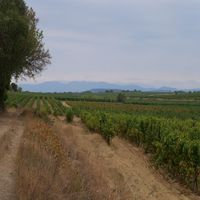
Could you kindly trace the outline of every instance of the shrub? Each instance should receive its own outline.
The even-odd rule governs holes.
[[[72,122],[74,117],[74,113],[72,109],[68,109],[66,112],[66,121],[70,123]]]

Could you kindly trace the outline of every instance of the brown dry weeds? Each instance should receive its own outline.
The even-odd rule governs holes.
[[[0,199],[3,200],[14,200],[16,199],[14,190],[15,186],[15,173],[16,165],[15,161],[20,141],[21,136],[23,133],[23,123],[19,120],[17,116],[9,113],[0,116]]]
[[[37,119],[32,119],[27,122],[27,125],[23,135],[18,154],[17,165],[18,166],[17,173],[16,189],[17,199],[22,200],[32,200],[30,199],[44,200],[49,199],[47,200],[55,199],[76,200],[103,199],[94,197],[95,196],[102,196],[102,194],[94,194],[88,186],[87,180],[84,177],[85,174],[81,173],[70,160],[59,136],[52,130],[51,126]]]
[[[0,139],[0,160],[3,158],[6,153],[8,153],[8,151],[9,151],[12,144],[12,139],[13,135],[14,131],[13,133],[14,130],[10,129],[12,130],[10,130],[6,132],[5,133]]]

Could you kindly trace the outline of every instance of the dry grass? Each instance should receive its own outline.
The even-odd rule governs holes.
[[[13,133],[13,130],[10,130],[4,134],[0,139],[0,161],[4,156],[9,150],[12,142]]]
[[[75,200],[82,200],[91,199],[87,193],[84,188],[84,182],[76,170],[72,169],[71,165],[64,150],[62,143],[59,137],[54,133],[49,125],[37,119],[32,119],[27,122],[27,126],[23,135],[18,154],[17,162],[18,170],[17,168],[16,187],[16,192],[18,200],[49,200],[53,199],[60,200],[64,199]]]
[[[100,160],[95,160],[91,159],[90,153],[94,153],[94,149],[90,149],[90,146],[87,146],[88,142],[85,147],[88,148],[89,153],[83,149],[82,148],[79,144],[78,141],[82,140],[82,138],[75,137],[81,133],[76,132],[80,130],[81,129],[73,130],[73,129],[71,125],[66,125],[61,122],[57,122],[55,125],[55,130],[59,130],[65,148],[68,153],[69,158],[73,167],[79,174],[82,178],[83,184],[84,182],[83,188],[89,195],[87,199],[98,200],[115,200],[122,199],[116,190],[109,185],[107,177],[105,178],[104,172],[105,173],[104,169],[102,167]]]

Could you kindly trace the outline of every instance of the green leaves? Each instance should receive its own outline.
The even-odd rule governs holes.
[[[81,118],[90,130],[99,132],[107,142],[109,144],[114,136],[120,136],[138,145],[143,146],[146,152],[152,153],[156,164],[166,168],[171,173],[185,182],[190,187],[194,189],[198,187],[198,182],[200,174],[200,141],[199,136],[200,126],[200,122],[189,120],[168,119],[168,120],[162,118],[143,116],[138,116],[134,114],[128,114],[104,111],[96,111],[87,109],[87,111],[83,109],[81,111]]]
[[[74,114],[73,110],[70,108],[69,107],[66,111],[66,121],[70,123],[73,122]]]
[[[43,37],[43,33],[37,27],[38,20],[33,10],[27,7],[24,0],[0,0],[0,109],[4,107],[4,98],[6,91],[5,89],[7,85],[9,85],[12,78],[18,79],[19,77],[23,77],[27,76],[32,78],[43,70],[48,63],[49,65],[51,56],[50,57],[49,51],[44,48],[44,44],[42,41]]]

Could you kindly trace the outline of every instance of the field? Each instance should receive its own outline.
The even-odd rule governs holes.
[[[165,168],[176,177],[180,179],[194,190],[199,190],[200,160],[200,127],[199,116],[200,110],[199,97],[199,93],[191,94],[180,93],[182,94],[149,94],[151,95],[140,94],[140,97],[132,94],[131,97],[137,98],[141,98],[141,100],[130,104],[129,100],[126,104],[116,103],[112,103],[102,102],[104,103],[93,102],[67,101],[67,104],[71,105],[90,130],[101,133],[108,143],[110,143],[112,138],[116,136],[124,138],[135,144],[144,148],[145,152],[153,154],[153,158],[155,163]]]
[[[199,27],[200,1],[183,1],[179,0],[165,1],[132,1],[70,0],[50,1],[28,0],[0,0],[0,200],[200,200],[200,81],[198,77],[200,70],[199,66],[198,44],[200,40]]]
[[[31,109],[29,110],[33,109],[35,113],[42,114],[51,114],[56,116],[60,115],[65,115],[66,111],[66,107],[59,101],[54,98],[54,97],[42,95],[32,94],[13,94],[11,93],[8,98],[6,103],[8,107],[22,108]]]
[[[10,93],[6,102],[8,108],[15,108],[17,112],[27,112],[34,113],[27,122],[26,130],[21,137],[24,138],[20,144],[18,162],[22,168],[20,168],[18,173],[24,176],[24,173],[29,174],[25,169],[35,167],[30,164],[36,162],[39,170],[47,167],[42,160],[45,160],[51,168],[45,170],[54,172],[60,188],[64,179],[58,174],[62,172],[67,178],[75,180],[74,174],[79,173],[78,182],[73,183],[75,185],[71,192],[78,190],[76,199],[84,199],[83,196],[91,196],[91,199],[124,199],[132,199],[133,195],[139,197],[136,199],[199,199],[194,193],[199,194],[200,188],[200,93],[155,93],[125,92],[126,100],[123,104],[117,101],[117,92],[97,93],[99,94],[88,93],[72,94],[74,93],[52,94],[28,93]],[[24,196],[27,191],[38,190],[39,196],[35,195],[37,199],[43,199],[42,192],[48,188],[48,184],[52,182],[52,187],[56,194],[60,192],[50,174],[45,174],[50,180],[44,180],[47,188],[38,188],[33,185],[23,191],[22,189],[24,184],[29,182],[34,175],[37,181],[44,178],[33,170],[31,177],[26,177],[26,180],[18,178],[18,195]],[[38,152],[43,152],[36,161],[26,161],[27,157],[26,153],[29,152],[29,157],[35,159],[36,154],[32,154],[38,147]],[[33,145],[33,149],[26,152],[27,144]],[[103,196],[95,194],[100,188],[105,195]],[[107,189],[103,186],[106,182],[108,178],[110,182]],[[63,168],[64,162],[71,174],[67,174],[65,167]],[[160,195],[165,192],[169,193],[168,198]],[[74,169],[74,164],[71,164],[70,158],[74,163],[80,162]],[[128,182],[130,186],[124,187],[122,182]],[[169,187],[168,182],[174,182],[175,180],[176,184]],[[154,194],[148,196],[149,190],[154,190]],[[69,160],[65,160],[67,151],[69,154]],[[67,193],[63,193],[61,199],[71,191],[67,190]],[[150,184],[142,186],[144,181]],[[142,188],[148,192],[139,192]],[[91,176],[95,176],[93,184]],[[5,146],[1,151],[7,151]],[[157,171],[163,175],[154,174]],[[182,196],[177,195],[181,190]],[[80,168],[84,164],[86,169]],[[85,186],[90,185],[90,190]],[[51,193],[48,198],[53,198]],[[176,187],[175,191],[170,187]],[[113,188],[116,192],[111,192]],[[114,171],[111,173],[110,168]],[[138,189],[133,192],[134,188]],[[87,133],[85,136],[83,132]]]

